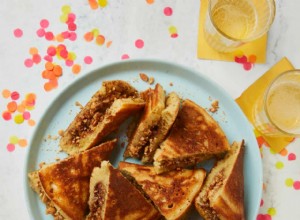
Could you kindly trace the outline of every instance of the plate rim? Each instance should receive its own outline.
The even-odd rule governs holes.
[[[51,101],[47,106],[41,113],[39,120],[35,127],[32,131],[30,135],[30,140],[28,146],[26,150],[24,163],[22,171],[23,171],[23,193],[25,200],[27,212],[30,219],[33,219],[33,213],[29,204],[29,190],[32,190],[29,184],[28,178],[29,158],[33,142],[33,138],[37,135],[39,131],[39,127],[41,123],[45,117],[47,112],[51,109],[53,104],[59,99],[62,94],[67,92],[72,86],[82,79],[94,74],[97,72],[101,75],[101,70],[104,69],[111,68],[115,66],[120,66],[123,64],[137,64],[142,63],[155,64],[164,65],[187,70],[191,74],[204,79],[220,90],[226,98],[231,101],[234,106],[241,112],[241,116],[247,125],[247,129],[250,130],[252,142],[254,142],[258,149],[258,145],[253,131],[251,131],[251,127],[252,126],[242,110],[235,101],[223,87],[207,76],[194,68],[185,65],[179,64],[174,62],[157,59],[129,59],[131,60],[126,60],[111,62],[95,68],[89,71],[84,72],[78,77],[66,86],[59,91],[55,95]],[[259,154],[259,160],[257,161],[258,165],[258,169],[260,172],[258,177],[260,186],[263,184],[263,169],[262,160]],[[262,187],[258,187],[258,198],[262,198]],[[260,203],[258,200],[256,207],[256,209],[252,211],[258,214]]]

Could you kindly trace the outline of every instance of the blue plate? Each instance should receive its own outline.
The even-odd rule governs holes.
[[[48,107],[36,128],[31,141],[27,157],[25,169],[24,182],[28,208],[31,219],[53,219],[52,216],[45,214],[45,207],[39,199],[36,193],[31,190],[28,182],[27,173],[38,169],[39,162],[44,162],[48,163],[55,162],[56,158],[65,158],[66,154],[59,152],[58,143],[58,131],[66,128],[80,110],[75,104],[77,101],[84,105],[101,86],[102,82],[108,80],[126,80],[139,90],[144,90],[150,86],[139,78],[139,73],[144,73],[155,78],[155,83],[160,83],[167,92],[176,91],[181,97],[190,99],[207,109],[210,107],[212,100],[219,100],[219,109],[216,113],[212,114],[213,118],[218,122],[226,134],[230,142],[245,140],[246,146],[244,167],[245,197],[246,219],[250,220],[255,219],[259,208],[262,190],[262,164],[259,149],[251,126],[241,110],[235,102],[224,90],[204,76],[188,68],[173,64],[159,61],[137,60],[125,61],[105,66],[81,77],[63,91]],[[120,147],[120,143],[125,141],[125,137],[124,130],[127,125],[123,125],[118,134],[120,138],[119,142],[119,146],[113,154],[111,160],[114,166],[117,166],[118,161],[122,159],[124,148]],[[202,219],[194,210],[191,214],[190,219]],[[209,164],[204,167],[209,169]]]

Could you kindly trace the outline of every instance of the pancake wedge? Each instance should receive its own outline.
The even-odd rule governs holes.
[[[190,170],[184,169],[176,171],[172,171],[161,174],[156,174],[153,166],[147,166],[123,162],[119,162],[119,168],[124,175],[138,186],[153,202],[165,219],[170,220],[180,219],[184,218],[192,205],[193,205],[194,199],[199,193],[206,174],[205,170],[201,169]]]
[[[153,157],[155,153],[156,150],[166,137],[174,122],[177,116],[180,106],[180,99],[178,95],[174,92],[171,92],[166,99],[166,105],[165,109],[161,112],[161,117],[156,128],[152,133],[148,143],[145,147],[144,152],[142,158],[142,162],[146,163],[150,163],[153,162]]]
[[[116,140],[113,140],[100,145],[82,153],[69,157],[59,162],[43,166],[40,170],[32,172],[28,174],[30,183],[30,185],[34,191],[38,193],[42,201],[46,206],[46,213],[53,215],[56,220],[68,219],[83,220],[88,211],[89,188],[90,176],[94,167],[99,166],[102,160],[107,160],[116,144]]]
[[[202,161],[215,157],[220,157],[224,156],[230,147],[227,139],[219,124],[201,107],[188,99],[184,101],[172,128],[168,137],[160,146],[160,148],[156,150],[154,157],[154,165],[157,173],[161,173],[181,167],[193,166]]]
[[[146,200],[144,196],[123,176],[119,170],[113,168],[108,161],[103,161],[101,164],[101,168],[95,167],[92,173],[90,184],[90,197],[89,201],[90,213],[87,218],[87,220],[113,220],[117,219],[128,220],[138,220],[142,219],[145,220],[160,219],[161,215],[150,202]]]
[[[141,158],[145,147],[148,143],[150,138],[157,128],[157,125],[161,117],[161,114],[165,107],[165,92],[160,84],[156,84],[155,89],[148,89],[140,95],[146,100],[146,105],[144,111],[136,128],[133,134],[130,138],[126,149],[124,153],[124,158],[132,157],[133,158]]]
[[[121,123],[134,113],[143,109],[145,104],[141,98],[138,98],[138,91],[126,82],[119,80],[113,81],[106,81],[102,83],[102,88],[93,95],[91,99],[77,115],[66,130],[63,135],[60,141],[60,148],[71,155],[81,152],[99,144],[104,138],[119,127]]]
[[[204,219],[209,220],[223,220],[227,219],[236,220],[241,220],[245,219],[244,206],[244,177],[243,175],[244,143],[243,141],[239,143],[234,142],[228,154],[214,166],[209,175],[208,175],[203,187],[200,192],[195,201],[195,206],[199,213]]]

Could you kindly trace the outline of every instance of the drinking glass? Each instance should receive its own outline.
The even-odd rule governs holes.
[[[255,126],[259,131],[266,135],[271,136],[279,136],[296,137],[300,137],[300,70],[291,70],[281,74],[270,84],[265,93],[258,101],[254,112]]]
[[[248,42],[250,42],[263,36],[269,29],[274,20],[276,8],[274,0],[209,0],[208,9],[204,30],[204,35],[209,45],[216,50],[220,52],[230,52],[236,50],[236,48]]]

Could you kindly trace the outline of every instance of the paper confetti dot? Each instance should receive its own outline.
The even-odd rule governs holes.
[[[153,4],[154,2],[154,0],[147,0],[145,1],[149,4]]]
[[[268,214],[262,215],[264,214],[258,214],[256,220],[272,220],[272,217]]]
[[[284,166],[283,162],[279,161],[275,164],[275,167],[278,169],[282,169]]]
[[[71,12],[71,7],[68,5],[64,5],[63,7],[62,5],[61,11],[65,14],[67,14]]]
[[[164,10],[164,14],[167,16],[171,16],[173,12],[173,11],[171,7],[165,7]]]
[[[36,33],[38,37],[44,37],[45,35],[45,30],[42,28],[41,28],[37,30]]]
[[[4,89],[2,92],[3,99],[4,98],[9,98],[11,96],[11,92],[7,89]]]
[[[292,187],[294,183],[293,179],[291,178],[287,178],[285,181],[285,185],[288,187]]]
[[[12,101],[8,103],[7,106],[7,110],[12,113],[16,111],[17,109],[17,103],[14,101]]]
[[[47,28],[49,25],[49,21],[46,19],[42,19],[40,22],[40,26],[43,28]]]
[[[255,63],[257,58],[256,55],[250,55],[248,59],[249,62],[253,64]]]
[[[36,124],[34,120],[33,119],[29,119],[31,120],[28,120],[28,125],[30,126],[34,126]]]
[[[84,38],[87,42],[91,42],[94,38],[94,34],[91,32],[87,32],[86,34],[85,32]]]
[[[23,31],[19,28],[18,28],[13,31],[15,32],[13,32],[15,37],[18,38],[22,37],[23,33]]]
[[[244,69],[247,71],[251,70],[253,65],[252,63],[248,62],[247,62],[243,64]]]
[[[18,100],[20,96],[20,94],[16,91],[15,91],[11,93],[11,99],[14,100]]]
[[[107,0],[98,0],[98,2],[99,6],[103,8],[107,6]]]
[[[60,21],[63,23],[65,23],[67,21],[68,17],[68,15],[66,14],[62,14],[60,17]]]
[[[29,68],[33,66],[33,62],[34,63],[32,59],[27,59],[24,61],[24,65]]]
[[[122,60],[129,59],[130,58],[128,54],[123,54],[121,57]]]
[[[288,152],[286,148],[285,148],[279,152],[281,156],[286,156]]]
[[[13,144],[9,144],[7,145],[7,149],[9,152],[13,152],[15,149],[15,145]]]
[[[262,199],[261,199],[260,206],[261,208],[264,204],[264,200]]]
[[[20,139],[16,136],[11,136],[9,139],[9,143],[13,144],[17,144],[19,140]]]
[[[31,47],[29,50],[29,54],[32,55],[38,54],[38,49],[35,47]]]
[[[271,148],[270,149],[270,153],[274,155],[277,153]]]
[[[55,56],[56,54],[56,48],[53,46],[49,46],[47,49],[47,54],[50,56]]]
[[[93,60],[91,56],[87,56],[84,58],[84,62],[87,64],[91,64],[93,61]]]
[[[77,34],[75,32],[71,32],[69,38],[69,40],[74,41],[77,39]]]
[[[26,139],[19,139],[18,144],[20,147],[26,147],[27,145],[28,144]]]
[[[52,32],[46,32],[45,35],[46,40],[51,41],[54,39],[54,36]]]
[[[23,115],[19,114],[17,114],[16,116],[15,114],[14,120],[16,124],[22,124],[24,121]]]
[[[106,43],[106,47],[109,48],[111,46],[112,42],[113,41],[109,41]]]
[[[81,70],[81,66],[78,64],[74,64],[72,68],[72,72],[75,74],[78,74]]]
[[[93,8],[94,10],[98,8],[98,4],[96,0],[88,0],[89,4],[92,10]]]
[[[276,215],[276,209],[272,207],[273,208],[269,208],[267,212],[270,216],[272,216]]]
[[[36,64],[40,63],[41,61],[41,56],[38,54],[34,54],[32,58],[32,61]]]
[[[144,47],[144,41],[141,39],[137,39],[135,42],[135,46],[140,49]]]
[[[71,31],[75,31],[77,29],[77,25],[75,23],[71,23],[71,21],[68,25],[68,29]]]
[[[103,45],[105,42],[105,37],[103,35],[99,35],[96,37],[96,41],[97,45]]]
[[[45,57],[44,55],[44,60],[49,61],[47,62],[52,62],[53,60],[53,58],[51,56],[47,55]]]
[[[24,120],[29,120],[31,115],[30,116],[30,112],[24,112],[23,115]]]
[[[296,160],[296,155],[293,153],[291,153],[288,155],[288,159],[289,161]]]
[[[68,67],[69,67],[73,66],[74,62],[75,61],[70,60],[66,60],[65,63]]]
[[[2,115],[3,119],[7,121],[11,119],[12,117],[10,112],[6,111],[2,113]]]
[[[295,181],[293,184],[294,189],[296,190],[300,190],[300,181]]]
[[[93,33],[94,37],[97,37],[98,36],[100,32],[98,28],[94,28],[91,32]]]

